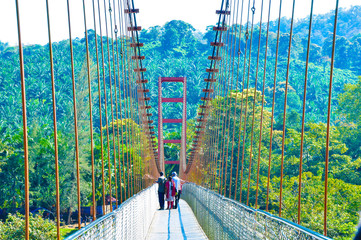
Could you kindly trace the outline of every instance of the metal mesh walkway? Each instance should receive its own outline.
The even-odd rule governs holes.
[[[157,191],[157,185],[155,184],[125,201],[118,209],[98,219],[66,239],[71,240],[90,239],[94,240],[133,239],[146,239],[150,240],[167,239],[265,239],[286,239],[331,240],[329,238],[286,220],[260,210],[255,209],[225,197],[210,190],[192,183],[187,183],[183,185],[182,194],[178,209],[157,211],[158,206]]]
[[[182,197],[191,207],[204,231],[210,239],[242,239],[246,240],[251,239],[279,239],[286,240],[301,239],[307,240],[329,240],[331,239],[294,223],[260,210],[257,210],[216,193],[215,192],[192,183],[183,184],[182,193]]]
[[[178,209],[167,210],[157,211],[155,214],[146,239],[148,240],[169,239],[208,239],[203,231],[194,215],[192,210],[189,206],[184,200],[180,200]]]
[[[154,213],[158,207],[157,192],[157,185],[155,184],[151,186],[123,202],[121,206],[114,211],[98,219],[75,233],[64,240],[103,240],[126,239],[144,239],[151,224]]]

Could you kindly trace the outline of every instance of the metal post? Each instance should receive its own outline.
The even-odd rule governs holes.
[[[164,156],[164,152],[163,133],[163,125],[162,106],[162,79],[163,78],[159,77],[158,82],[158,156],[159,164],[161,171],[165,172]]]
[[[183,175],[183,174],[186,169],[186,140],[187,120],[187,107],[186,103],[187,99],[186,100],[187,93],[187,89],[186,78],[184,78],[183,83],[183,110],[182,123],[181,142],[180,157],[179,174],[182,179]]]

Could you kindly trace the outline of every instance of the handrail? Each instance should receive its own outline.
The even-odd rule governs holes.
[[[112,212],[100,218],[66,238],[64,240],[87,239],[98,240],[113,239],[144,239],[148,231],[154,214],[158,206],[157,193],[158,184],[155,184],[141,191],[121,204],[119,208]]]
[[[189,204],[198,220],[204,231],[210,239],[301,239],[324,240],[330,240],[330,238],[282,218],[273,215],[267,212],[250,207],[231,199],[225,197],[209,189],[197,185],[193,183],[185,183],[182,188],[182,198]]]

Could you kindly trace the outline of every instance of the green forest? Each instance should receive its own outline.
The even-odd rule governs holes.
[[[211,122],[217,113],[225,114],[236,108],[236,115],[230,115],[230,127],[234,127],[239,133],[239,116],[246,114],[240,107],[241,101],[248,105],[248,112],[243,131],[247,137],[246,145],[241,144],[243,135],[237,135],[234,146],[229,140],[228,155],[228,176],[232,175],[233,186],[226,185],[226,194],[239,199],[242,188],[242,198],[247,199],[249,157],[253,156],[249,203],[253,207],[255,203],[255,192],[260,118],[262,101],[262,79],[265,72],[265,84],[260,166],[260,191],[258,201],[259,208],[264,210],[270,134],[272,99],[273,89],[276,88],[275,110],[270,197],[269,209],[273,213],[278,214],[279,181],[285,85],[289,39],[290,19],[282,18],[277,71],[277,85],[273,86],[277,33],[277,21],[270,22],[270,28],[266,69],[263,70],[266,44],[266,24],[262,25],[261,37],[259,34],[259,23],[254,26],[252,45],[256,46],[261,38],[259,68],[252,67],[249,73],[249,89],[242,88],[243,60],[246,50],[246,38],[243,32],[239,40],[239,26],[228,26],[238,31],[229,32],[236,42],[227,54],[227,59],[236,53],[241,62],[234,65],[235,69],[232,76],[235,82],[232,90],[212,100],[213,110],[210,115]],[[332,99],[329,184],[329,237],[337,239],[348,239],[354,234],[361,208],[361,102],[361,12],[361,5],[346,9],[340,9],[337,31]],[[146,59],[142,62],[147,69],[144,77],[149,80],[152,120],[157,121],[158,77],[187,77],[187,114],[188,122],[187,137],[189,147],[195,128],[197,114],[205,78],[211,52],[210,42],[214,41],[215,33],[210,25],[203,34],[185,21],[173,20],[162,26],[151,27],[140,32],[140,41],[145,44],[141,50]],[[322,220],[327,109],[334,14],[315,15],[311,41],[310,59],[307,94],[304,159],[301,225],[321,233],[323,229]],[[29,135],[31,207],[55,208],[55,187],[53,156],[54,152],[50,70],[48,45],[29,45],[24,47],[24,55]],[[0,208],[12,212],[24,207],[24,180],[22,116],[18,48],[0,41]],[[302,106],[309,19],[305,18],[295,22],[292,43],[287,105],[284,197],[283,217],[297,223],[297,198]],[[76,210],[76,168],[74,158],[74,113],[72,107],[72,86],[69,41],[65,40],[53,44],[56,87],[60,169],[61,211],[64,216]],[[85,39],[73,39],[78,112],[80,133],[81,197],[82,206],[91,206],[90,134],[88,110]],[[99,100],[96,69],[95,34],[93,30],[88,30],[90,46],[93,105],[97,105]],[[93,108],[94,123],[96,175],[97,182],[101,182],[101,160],[99,135],[103,128],[99,123],[99,108]],[[238,151],[245,152],[244,182],[235,189],[234,183],[241,170],[236,168]],[[175,83],[163,84],[163,97],[179,97],[182,92],[182,85]],[[170,105],[163,106],[164,118],[180,118],[181,104]],[[164,138],[169,139],[180,139],[180,128],[176,125],[168,124],[165,129]],[[165,148],[166,160],[178,159],[179,149],[178,144],[167,144]],[[129,146],[124,146],[121,156],[132,155],[140,165],[142,158]],[[255,121],[253,151],[249,138],[251,131],[253,108],[257,117]],[[122,125],[127,126],[137,134],[142,134],[136,122],[125,121]],[[257,46],[251,50],[251,66],[256,66]],[[101,185],[97,189],[97,204],[101,205]],[[109,78],[108,72],[109,66],[105,63],[105,78]],[[240,96],[243,90],[243,98],[235,102],[235,96]],[[252,105],[254,91],[257,97],[256,104]],[[124,181],[123,194],[129,191]],[[109,39],[104,36],[101,40],[105,45]],[[258,89],[254,89],[257,74],[258,78]],[[212,173],[205,170],[201,174],[206,176]],[[122,165],[123,171],[129,170],[129,166]],[[127,172],[134,177],[140,173]],[[101,36],[97,36],[99,49]],[[219,133],[218,138],[223,140],[224,136]],[[105,152],[105,167],[108,160]],[[111,137],[110,146],[115,138]],[[108,81],[104,87],[109,88]],[[114,154],[111,147],[110,156]]]
[[[337,239],[348,239],[352,237],[358,222],[361,205],[359,198],[361,191],[361,163],[359,143],[361,137],[359,103],[361,87],[360,69],[361,43],[360,19],[361,7],[357,6],[346,10],[341,10],[338,21],[333,79],[330,151],[328,217],[328,236]],[[256,68],[251,67],[249,89],[244,88],[242,97],[241,77],[243,73],[243,65],[235,65],[240,73],[233,72],[233,79],[239,83],[224,97],[218,97],[211,102],[213,106],[205,139],[218,139],[219,149],[227,149],[228,168],[226,173],[225,196],[240,199],[240,176],[243,175],[242,192],[242,200],[255,207],[255,202],[260,115],[261,110],[266,36],[266,27],[262,26],[260,57],[256,98],[256,104],[253,106]],[[327,108],[332,42],[333,13],[315,16],[311,38],[306,105],[301,204],[301,225],[321,233],[323,232],[323,205]],[[205,70],[210,62],[206,58],[211,55],[210,42],[214,41],[214,32],[210,26],[206,33],[202,34],[186,23],[179,21],[171,21],[162,27],[156,26],[141,32],[141,41],[145,43],[144,53],[147,57],[145,63],[150,70],[148,77],[155,80],[151,83],[152,94],[156,100],[157,88],[157,77],[162,76],[186,76],[188,89],[187,93],[188,125],[188,140],[191,141],[195,130],[195,118],[199,110],[200,96],[205,85],[202,81],[206,76]],[[299,20],[295,23],[292,41],[287,106],[283,195],[283,217],[297,223],[297,205],[302,111],[309,18]],[[289,38],[290,20],[282,17],[279,48],[273,133],[272,159],[269,210],[277,216],[279,209],[280,173],[285,83]],[[277,31],[277,20],[270,23],[270,30],[265,84],[260,166],[258,208],[265,210],[267,181],[273,86]],[[227,53],[228,59],[234,51],[239,54],[242,64],[245,50],[245,35],[238,39],[239,31],[229,33],[238,44]],[[229,113],[230,122],[227,129],[235,129],[236,135],[235,142],[221,130],[224,123],[216,122],[220,113],[224,120]],[[182,85],[163,84],[163,93],[173,97],[181,95]],[[211,186],[213,173],[209,164],[197,174],[199,179],[208,179],[208,186]],[[166,158],[174,159],[179,150],[177,145],[170,144],[166,146]],[[180,112],[181,105],[165,107],[164,115],[173,117]],[[259,24],[254,28],[252,45],[257,46],[259,35]],[[244,151],[244,168],[241,173],[241,163],[237,169],[237,161],[241,161],[236,153]],[[251,65],[256,67],[257,50],[254,46],[251,53]],[[168,138],[180,138],[175,128],[169,128]],[[241,130],[246,136],[245,145],[242,144],[242,137],[239,125],[240,121],[245,122]],[[248,106],[248,114],[245,121],[245,107],[241,108],[243,100]],[[255,114],[254,128],[252,133],[252,113],[254,108]],[[251,153],[251,132],[254,136]],[[211,150],[204,145],[204,154]],[[248,190],[248,175],[252,176]],[[230,176],[232,176],[232,187],[230,191]],[[215,185],[219,184],[218,178]],[[253,159],[250,165],[251,155]]]

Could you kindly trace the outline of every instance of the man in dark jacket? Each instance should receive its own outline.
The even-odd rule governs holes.
[[[160,209],[158,210],[164,210],[164,200],[165,190],[165,186],[166,178],[164,177],[164,173],[162,172],[160,172],[160,176],[157,181],[158,185],[158,193]]]

